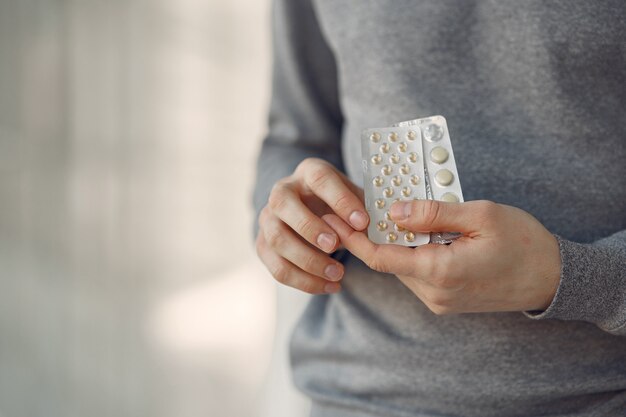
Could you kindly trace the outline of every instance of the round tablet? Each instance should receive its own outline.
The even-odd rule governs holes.
[[[392,168],[388,165],[384,165],[381,169],[381,173],[384,175],[390,175],[392,172]]]
[[[394,186],[400,186],[402,183],[402,177],[400,176],[395,176],[392,178],[392,182]]]
[[[410,169],[409,165],[405,164],[403,164],[400,169],[401,174],[406,175],[410,173]]]
[[[415,140],[417,136],[415,131],[411,130],[408,133],[407,131],[407,136],[406,134],[408,140]]]
[[[398,138],[398,136],[396,132],[393,132],[389,133],[388,137],[391,142],[396,142]]]
[[[386,187],[383,192],[384,196],[388,198],[392,197],[394,193],[394,189],[391,187]]]
[[[380,152],[383,153],[388,153],[390,149],[390,147],[389,143],[383,143],[380,147]]]
[[[377,154],[376,154],[372,156],[371,160],[374,165],[378,165],[379,164],[382,162],[382,158],[381,155]]]
[[[382,186],[384,184],[384,180],[380,176],[376,176],[373,180],[373,184],[378,187]]]
[[[380,142],[379,141],[381,137],[379,133],[377,132],[372,132],[370,136],[370,140],[374,143]]]
[[[379,221],[377,224],[377,229],[380,231],[384,231],[386,230],[388,226],[386,222],[384,221]]]
[[[453,193],[448,192],[448,193],[443,194],[441,198],[441,201],[448,202],[458,202],[460,201],[457,195]]]
[[[398,150],[401,152],[406,152],[408,148],[407,144],[403,142],[398,145]]]
[[[437,183],[441,186],[448,186],[452,183],[454,179],[454,174],[453,176],[452,172],[447,169],[440,169],[435,175],[435,179]]]
[[[404,187],[402,190],[402,195],[405,197],[409,197],[412,191],[410,187]]]
[[[385,207],[385,200],[383,199],[377,199],[375,202],[376,207],[379,209],[381,209]]]
[[[389,233],[386,237],[387,241],[390,242],[395,242],[397,239],[397,235],[394,233]]]
[[[418,157],[417,153],[413,152],[411,152],[408,156],[408,158],[407,158],[410,162],[414,163],[416,162]]]
[[[409,231],[409,232],[406,233],[404,237],[405,241],[409,243],[414,241],[415,239],[415,237],[414,233],[413,233]]]
[[[390,158],[391,163],[396,164],[400,162],[400,157],[399,155],[394,153],[394,154],[391,155]]]
[[[447,150],[442,147],[436,146],[438,147],[433,148],[430,153],[430,158],[434,163],[441,164],[447,161],[449,156],[449,154]]]
[[[411,184],[416,185],[418,185],[420,181],[420,177],[417,175],[412,175],[410,179]]]

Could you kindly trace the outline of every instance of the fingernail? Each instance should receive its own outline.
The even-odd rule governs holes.
[[[395,220],[402,220],[406,219],[410,216],[411,210],[411,202],[397,202],[392,205],[390,209],[391,217]]]
[[[326,233],[322,233],[318,236],[317,241],[318,245],[326,252],[330,252],[334,249],[336,242],[336,237],[333,235]]]
[[[353,211],[350,215],[349,217],[349,221],[353,227],[357,229],[358,230],[364,229],[367,225],[368,221],[368,218],[366,214],[360,211]]]
[[[330,294],[339,292],[341,289],[341,285],[337,283],[327,283],[329,284],[325,284],[324,289],[325,292]]]
[[[341,279],[342,275],[341,269],[334,265],[331,264],[326,267],[324,271],[326,276],[330,279],[334,281],[337,281]]]

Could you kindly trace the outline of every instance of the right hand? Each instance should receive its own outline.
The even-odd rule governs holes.
[[[364,230],[370,221],[363,204],[363,191],[327,161],[315,158],[309,158],[302,161],[292,175],[278,181],[271,190],[268,203],[259,214],[259,231],[256,243],[257,254],[273,276],[278,282],[312,294],[335,293],[341,290],[340,282],[344,272],[343,265],[328,256],[339,248],[339,238],[333,229],[320,218],[324,215],[334,213],[358,231]]]

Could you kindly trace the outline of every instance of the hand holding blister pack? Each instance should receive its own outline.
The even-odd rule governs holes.
[[[446,120],[441,115],[398,123],[392,127],[373,128],[362,131],[362,150],[364,178],[365,205],[370,217],[368,236],[371,241],[378,244],[388,243],[406,246],[418,246],[430,243],[449,243],[459,235],[454,233],[416,233],[404,229],[393,222],[388,209],[395,201],[418,200],[436,200],[450,202],[464,202]]]

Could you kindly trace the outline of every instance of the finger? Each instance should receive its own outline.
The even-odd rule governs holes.
[[[359,187],[350,180],[346,175],[341,172],[338,171],[338,174],[349,189],[358,197],[360,201],[364,201],[364,193],[363,189]]]
[[[303,203],[298,193],[289,184],[278,182],[272,191],[268,203],[273,213],[297,233],[310,243],[328,253],[331,253],[336,250],[339,240],[335,232]]]
[[[331,282],[303,271],[285,259],[281,257],[269,247],[261,232],[257,239],[257,253],[260,258],[276,281],[283,284],[311,294],[335,293],[341,290],[341,285],[336,282]]]
[[[322,217],[335,231],[339,237],[342,243],[350,252],[363,261],[371,268],[380,272],[408,275],[413,275],[416,265],[415,250],[410,248],[396,245],[377,245],[370,241],[364,232],[355,231],[340,218],[335,215],[330,214]]]
[[[344,182],[344,178],[329,164],[320,160],[309,160],[300,171],[303,177],[305,185],[309,189],[330,207],[335,213],[356,230],[362,230],[366,228],[369,222],[369,218],[366,212],[362,201],[354,190]]]
[[[263,232],[265,240],[270,247],[279,255],[286,259],[304,271],[323,278],[333,281],[337,281],[341,279],[343,275],[343,265],[332,259],[326,254],[306,243],[279,219],[274,216],[269,216],[265,221],[263,228]]]
[[[490,201],[474,201],[463,203],[451,203],[429,200],[398,201],[390,207],[391,218],[403,227],[415,232],[462,232],[468,235],[481,232],[484,226],[498,214],[500,206]]]

